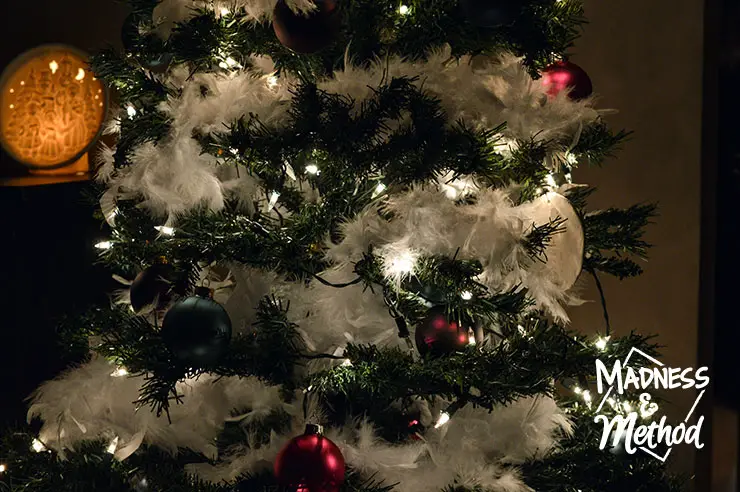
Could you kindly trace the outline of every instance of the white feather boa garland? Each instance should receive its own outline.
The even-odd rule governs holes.
[[[38,437],[45,447],[62,452],[84,439],[105,438],[112,442],[111,452],[119,459],[125,459],[143,443],[155,445],[176,454],[178,448],[189,448],[217,461],[217,465],[203,464],[188,465],[187,470],[204,479],[215,483],[236,478],[242,474],[271,467],[278,452],[287,441],[301,432],[307,422],[321,422],[324,418],[314,404],[309,404],[305,418],[300,404],[286,404],[280,398],[278,387],[267,386],[253,378],[215,378],[207,376],[181,383],[177,389],[184,394],[184,402],[170,408],[171,424],[165,416],[158,417],[147,408],[136,409],[133,404],[144,381],[142,376],[115,377],[114,367],[100,357],[41,385],[34,396],[29,416],[40,416],[45,423]],[[372,425],[364,420],[349,422],[343,428],[326,428],[326,436],[340,447],[348,466],[391,484],[398,482],[398,492],[418,492],[441,488],[454,482],[471,487],[478,486],[493,492],[530,491],[516,473],[515,465],[529,458],[537,458],[554,447],[561,436],[571,432],[571,423],[550,397],[540,396],[520,399],[491,411],[466,405],[446,425],[438,429],[431,428],[432,419],[447,403],[440,400],[432,409],[423,401],[418,402],[424,424],[430,427],[422,441],[393,444],[378,438]],[[245,428],[245,440],[219,457],[214,442],[226,421],[248,424],[258,421],[279,408],[292,417],[291,429],[284,434],[272,433],[266,445],[262,436],[253,435]],[[248,408],[247,413],[234,417],[232,411]]]
[[[171,222],[176,215],[204,203],[216,211],[224,205],[224,195],[238,189],[232,181],[234,174],[233,166],[224,166],[215,158],[201,153],[201,149],[191,137],[194,129],[204,133],[219,131],[243,115],[254,114],[265,124],[278,127],[288,124],[288,110],[295,81],[287,76],[274,83],[272,62],[263,56],[252,60],[253,69],[230,72],[189,75],[184,67],[176,68],[165,82],[182,89],[180,96],[170,98],[159,107],[171,120],[171,134],[156,145],[144,144],[132,153],[131,166],[114,172],[110,167],[111,153],[106,149],[101,159],[105,165],[100,176],[107,181],[115,196],[125,198],[137,193],[145,198],[143,205],[157,214],[168,216]],[[590,106],[591,100],[571,101],[563,94],[548,99],[541,82],[533,81],[517,57],[503,55],[496,61],[475,65],[468,55],[454,61],[447,47],[431,54],[426,61],[410,62],[397,57],[377,62],[368,68],[354,67],[348,59],[345,69],[318,83],[320,90],[348,96],[356,101],[356,107],[374,94],[372,90],[389,77],[415,77],[415,84],[439,99],[451,125],[461,120],[476,129],[494,128],[503,123],[507,125],[501,136],[503,143],[525,138],[543,142],[566,137],[576,140],[582,126],[595,120],[600,113]],[[566,149],[552,148],[546,163],[555,167]],[[241,183],[252,192],[258,187],[252,178],[244,178]],[[208,97],[202,97],[202,87],[208,88]]]

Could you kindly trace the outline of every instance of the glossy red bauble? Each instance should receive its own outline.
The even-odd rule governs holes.
[[[588,97],[592,92],[592,83],[587,73],[580,67],[573,63],[565,61],[560,61],[546,68],[542,74],[542,83],[547,89],[548,95],[553,97],[564,91],[569,90],[568,97],[573,100],[579,100]]]
[[[314,0],[317,9],[305,15],[293,12],[284,0],[278,0],[273,13],[273,28],[279,41],[285,46],[296,52],[306,54],[318,51],[331,44],[335,39],[340,27],[340,16],[336,0]]]
[[[422,356],[430,353],[436,356],[448,354],[455,351],[463,350],[469,343],[468,325],[458,320],[451,319],[444,306],[438,306],[430,309],[426,317],[417,327],[415,333],[415,339],[417,347]]]
[[[337,446],[330,440],[321,434],[321,427],[316,425],[307,425],[305,433],[292,439],[279,453],[274,463],[274,472],[279,484],[297,492],[337,492],[345,479],[345,463],[343,455]]]

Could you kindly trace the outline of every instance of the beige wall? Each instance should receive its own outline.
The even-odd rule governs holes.
[[[598,107],[619,109],[619,113],[608,117],[611,127],[633,129],[634,135],[619,154],[602,168],[583,168],[575,172],[575,181],[597,186],[599,190],[592,201],[594,208],[625,207],[635,203],[658,201],[661,215],[648,230],[647,240],[654,245],[641,277],[621,282],[612,278],[602,277],[613,330],[620,335],[632,330],[659,335],[658,342],[665,346],[663,361],[674,367],[695,366],[697,338],[700,225],[700,164],[703,1],[699,0],[624,0],[617,2],[585,0],[586,13],[589,23],[575,47],[573,61],[581,65],[591,76],[595,92],[601,95]],[[595,301],[572,310],[572,325],[586,332],[603,327],[601,308],[593,280],[581,279],[585,297]],[[678,391],[668,395],[674,405],[667,409],[669,415],[682,420],[693,402],[694,394]],[[691,472],[693,455],[689,446],[681,446],[675,452],[673,467],[678,470]]]

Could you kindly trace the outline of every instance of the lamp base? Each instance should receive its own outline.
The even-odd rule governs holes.
[[[78,160],[68,165],[61,168],[49,170],[38,169],[28,170],[27,174],[5,177],[0,177],[0,186],[11,186],[16,187],[33,186],[62,183],[91,180],[92,174],[90,167],[88,154],[86,153]]]

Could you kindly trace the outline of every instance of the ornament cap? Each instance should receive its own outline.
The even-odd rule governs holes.
[[[195,296],[207,299],[212,299],[213,297],[213,290],[207,287],[199,286],[194,289],[194,294]]]
[[[304,434],[309,435],[322,435],[323,433],[323,428],[321,425],[315,424],[307,424],[305,430]]]

